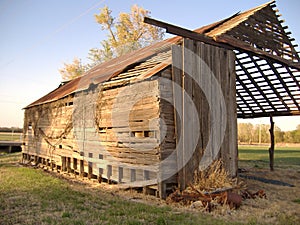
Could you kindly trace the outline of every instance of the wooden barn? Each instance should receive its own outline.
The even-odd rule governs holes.
[[[168,189],[178,185],[182,190],[193,178],[193,172],[207,167],[214,159],[221,158],[227,171],[233,176],[237,176],[237,118],[247,118],[300,115],[300,60],[289,32],[280,19],[273,1],[193,31],[192,31],[145,17],[145,22],[165,28],[168,32],[179,36],[168,39],[96,66],[80,77],[63,84],[45,96],[25,107],[23,159],[33,161],[51,168],[90,177],[95,177],[117,183],[155,191],[160,197],[164,198]]]

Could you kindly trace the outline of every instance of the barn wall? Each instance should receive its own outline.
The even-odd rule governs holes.
[[[72,130],[73,97],[72,96],[54,102],[36,106],[26,109],[25,108],[24,125],[24,142],[27,143],[23,147],[23,153],[24,153],[45,159],[56,164],[61,165],[61,155],[71,155],[76,153],[72,148],[76,149],[75,143],[73,143],[74,138]],[[36,157],[35,160],[39,160]]]
[[[167,189],[178,184],[183,189],[193,178],[193,172],[198,169],[207,151],[210,157],[214,155],[223,159],[226,168],[232,176],[236,175],[237,169],[237,143],[235,83],[235,57],[233,52],[208,45],[184,39],[184,46],[174,45],[172,49],[172,67],[169,67],[147,79],[137,80],[135,75],[129,78],[127,73],[99,85],[91,85],[89,89],[50,103],[34,106],[25,110],[24,129],[25,133],[24,140],[27,144],[23,147],[24,159],[30,158],[61,170],[89,176],[96,176],[121,183],[126,183],[132,186],[152,186],[164,199]],[[213,112],[210,107],[217,105],[218,98],[213,79],[217,81],[221,91],[226,109],[219,107]],[[142,72],[137,70],[132,71],[138,75]],[[210,138],[212,142],[208,145]]]
[[[122,182],[131,182],[157,179],[157,167],[153,166],[159,162],[158,151],[159,153],[159,110],[158,83],[156,79],[130,84],[125,86],[114,88],[104,85],[96,103],[96,114],[95,119],[98,132],[98,141],[100,137],[101,148],[103,152],[104,158],[116,173],[111,175],[116,181],[116,176],[118,177],[117,181]],[[94,151],[100,151],[98,146]],[[135,183],[133,186],[139,184]]]
[[[228,50],[185,39],[182,46],[175,45],[172,47],[173,75],[173,80],[180,88],[176,88],[173,84],[174,102],[177,112],[175,120],[176,130],[177,150],[178,181],[180,188],[184,189],[193,179],[194,171],[201,169],[205,169],[214,159],[221,158],[224,162],[225,167],[231,176],[236,176],[237,170],[237,124],[235,86],[235,56],[233,52]],[[217,104],[223,101],[223,104]]]
[[[57,169],[76,172],[83,175],[94,175],[118,182],[133,182],[138,186],[138,181],[153,180],[156,184],[158,167],[160,146],[159,113],[159,100],[158,79],[154,78],[126,85],[117,82],[111,83],[105,83],[96,87],[92,87],[88,90],[79,92],[73,96],[50,103],[36,106],[26,109],[24,125],[25,135],[24,140],[26,144],[23,148],[24,155],[29,156],[38,162],[43,162],[50,165],[50,161]]]
[[[160,154],[159,179],[159,193],[161,198],[165,198],[167,190],[173,190],[174,186],[177,186],[177,157],[175,149],[176,147],[175,129],[174,114],[174,104],[172,84],[172,68],[170,67],[163,71],[159,75],[159,87],[160,105],[159,103],[160,111]]]

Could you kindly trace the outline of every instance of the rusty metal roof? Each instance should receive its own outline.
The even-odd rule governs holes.
[[[50,102],[60,99],[78,91],[84,90],[88,88],[92,84],[96,84],[101,83],[110,79],[136,64],[140,63],[166,49],[170,48],[170,46],[178,41],[178,37],[172,38],[159,42],[138,50],[119,57],[113,59],[96,66],[87,72],[82,76],[74,79],[65,84],[60,86],[51,92],[27,106],[24,108],[28,108],[33,106]]]
[[[244,12],[235,14],[225,19],[197,29],[192,33],[196,32],[219,43],[229,44],[236,53],[236,70],[237,76],[236,81],[237,113],[239,118],[249,118],[267,116],[300,115],[300,61],[298,53],[295,50],[295,45],[292,44],[293,39],[289,37],[289,33],[278,18],[279,16],[274,9],[275,5],[274,0],[262,5]],[[141,79],[145,79],[153,75],[162,70],[171,64],[171,60],[163,57],[158,57],[159,60],[155,63],[151,63],[151,58],[155,57],[160,53],[168,51],[171,45],[180,42],[183,37],[178,36],[171,38],[117,58],[111,60],[96,66],[82,76],[71,81],[64,85],[59,87],[48,94],[27,106],[26,108],[45,103],[57,100],[76,92],[87,89],[92,84],[97,84],[105,82],[116,82],[126,77]]]

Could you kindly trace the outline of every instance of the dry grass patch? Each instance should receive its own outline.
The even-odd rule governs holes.
[[[232,188],[236,188],[238,186],[237,179],[235,178],[231,178],[225,169],[224,170],[223,164],[221,160],[215,160],[206,170],[202,171],[195,172],[194,177],[194,181],[193,186],[198,190],[208,192],[214,191],[220,189]]]

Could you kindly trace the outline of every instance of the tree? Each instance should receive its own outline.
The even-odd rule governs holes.
[[[291,131],[286,131],[284,134],[284,142],[287,143],[293,143],[293,139]]]
[[[130,13],[120,13],[118,18],[112,17],[112,11],[106,6],[100,10],[99,14],[94,15],[96,22],[100,24],[102,29],[108,32],[107,40],[102,40],[100,48],[93,48],[89,50],[87,58],[92,62],[84,66],[81,62],[82,61],[75,57],[72,63],[64,63],[64,67],[59,70],[64,80],[70,80],[83,74],[87,70],[98,64],[146,46],[150,44],[163,39],[164,33],[163,29],[147,24],[143,23],[143,19],[145,16],[149,16],[150,12],[136,5],[132,5]]]
[[[284,141],[284,132],[282,131],[281,130],[279,127],[275,126],[275,139],[277,143],[283,143]]]
[[[98,51],[94,48],[90,50],[89,54],[91,59],[93,63],[102,62],[112,58],[117,57],[146,46],[150,44],[163,39],[164,33],[162,29],[148,24],[143,23],[143,19],[145,16],[149,16],[150,12],[136,5],[132,5],[130,13],[120,13],[117,19],[112,16],[112,11],[106,6],[100,10],[100,13],[95,15],[96,22],[101,25],[101,29],[108,31],[108,39],[101,42],[102,49],[98,49]]]
[[[239,142],[241,142],[251,144],[253,140],[254,131],[253,126],[253,124],[249,123],[239,123],[238,126],[238,138]]]
[[[75,57],[72,62],[73,63],[64,63],[64,64],[63,68],[59,69],[60,74],[62,75],[62,79],[65,81],[71,80],[77,77],[82,75],[85,72],[86,68],[81,62],[81,60]]]

